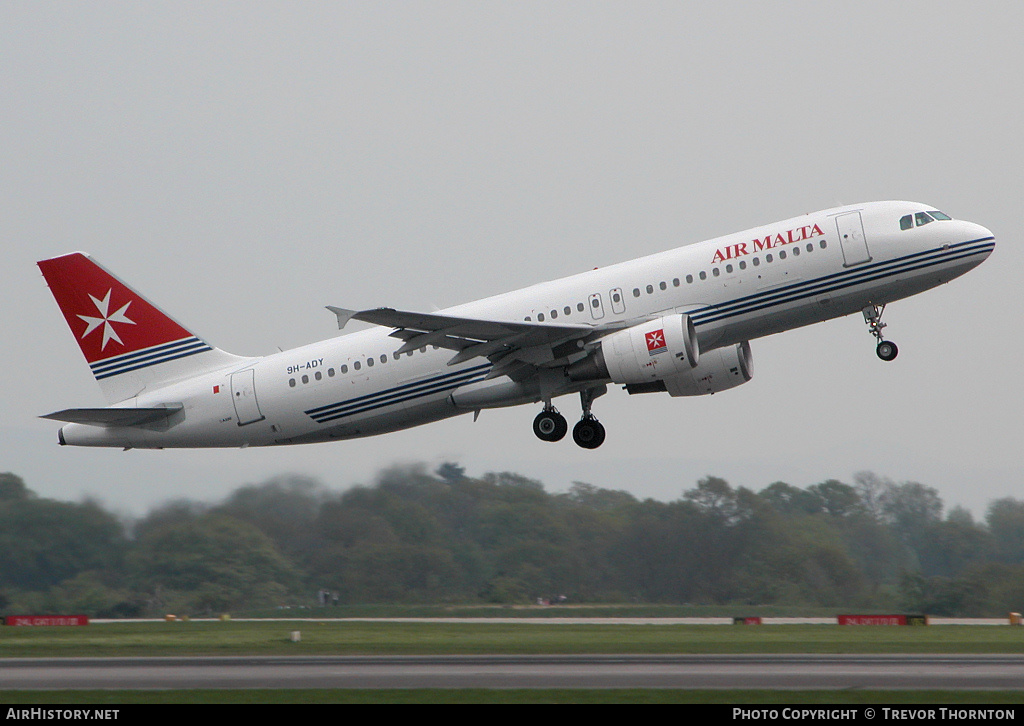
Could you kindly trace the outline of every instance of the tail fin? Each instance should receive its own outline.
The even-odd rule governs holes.
[[[84,253],[73,253],[37,262],[108,403],[115,403],[134,396],[144,389],[155,387],[246,360],[213,347],[180,325]]]

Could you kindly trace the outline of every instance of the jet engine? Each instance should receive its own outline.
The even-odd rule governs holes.
[[[611,334],[601,339],[593,354],[569,366],[565,372],[572,381],[610,379],[613,383],[642,385],[686,374],[698,365],[699,349],[695,328],[687,314],[671,314]]]
[[[753,372],[752,356],[749,343],[745,341],[734,346],[712,350],[702,355],[697,366],[671,377],[649,383],[627,384],[626,389],[631,394],[666,391],[672,396],[691,396],[711,394],[738,386],[751,380]]]

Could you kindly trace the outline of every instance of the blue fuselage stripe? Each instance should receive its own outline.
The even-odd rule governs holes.
[[[377,393],[369,394],[307,410],[305,413],[320,423],[410,400],[485,379],[491,364],[487,363],[451,373],[437,376],[421,381],[400,385]]]
[[[993,237],[953,245],[947,250],[921,252],[901,258],[859,267],[839,273],[748,296],[717,305],[713,305],[690,314],[695,325],[702,325],[766,309],[778,305],[795,302],[826,293],[901,274],[964,259],[979,254],[987,254],[994,246]]]

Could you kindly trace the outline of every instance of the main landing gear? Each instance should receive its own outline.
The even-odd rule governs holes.
[[[568,429],[568,425],[565,418],[552,405],[547,404],[543,410],[537,415],[533,423],[533,428],[535,435],[543,441],[552,442],[559,441],[564,437]]]
[[[573,441],[582,448],[595,449],[604,442],[606,434],[604,426],[591,414],[591,406],[594,399],[606,392],[607,388],[603,386],[598,388],[585,390],[580,392],[583,414],[582,419],[573,427]],[[534,420],[533,427],[535,435],[543,441],[553,442],[561,440],[568,431],[566,419],[548,402]]]
[[[896,344],[890,341],[885,340],[882,335],[882,329],[887,326],[881,320],[885,305],[880,306],[872,304],[863,308],[862,313],[871,333],[877,339],[876,353],[880,359],[887,362],[895,359],[898,354],[898,348]]]

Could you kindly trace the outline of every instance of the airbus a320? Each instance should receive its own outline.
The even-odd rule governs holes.
[[[58,435],[60,445],[136,448],[247,447],[321,442],[382,434],[493,407],[540,404],[532,429],[543,442],[561,441],[570,426],[553,401],[569,394],[579,395],[582,415],[571,431],[578,446],[595,449],[605,440],[605,428],[593,414],[593,403],[615,383],[631,394],[665,393],[673,397],[704,395],[730,389],[752,379],[750,340],[846,315],[862,314],[881,360],[893,361],[899,349],[883,335],[885,305],[951,281],[983,262],[995,248],[993,233],[978,224],[957,220],[923,203],[884,201],[830,209],[528,287],[433,313],[384,308],[357,310],[328,306],[342,328],[353,319],[375,327],[262,357],[237,356],[223,351],[186,329],[83,252],[40,261],[39,266],[107,401],[106,407],[65,409],[43,417],[65,422]]]

